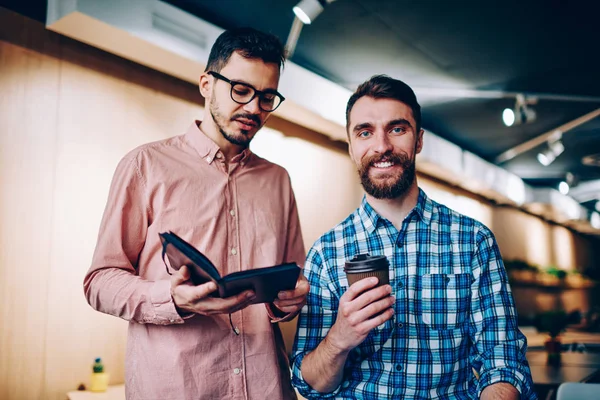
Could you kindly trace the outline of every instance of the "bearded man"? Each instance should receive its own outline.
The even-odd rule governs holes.
[[[517,327],[517,316],[500,253],[492,232],[484,225],[431,200],[418,186],[415,174],[415,157],[423,148],[420,107],[412,89],[402,81],[379,75],[360,85],[348,102],[346,115],[350,157],[355,163],[366,194],[358,208],[347,218],[316,241],[309,252],[304,271],[311,286],[306,305],[301,311],[293,354],[293,383],[304,397],[322,399],[519,399],[536,399],[526,356],[526,339]],[[344,271],[344,263],[360,253],[387,257],[389,264],[389,284],[379,285],[376,277],[365,278],[350,285]]]

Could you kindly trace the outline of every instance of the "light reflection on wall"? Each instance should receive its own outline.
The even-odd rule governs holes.
[[[362,196],[362,191],[354,165],[346,154],[323,147],[301,139],[284,136],[281,132],[268,128],[263,128],[256,136],[251,145],[252,151],[258,155],[284,167],[290,175],[298,206],[306,248],[310,247],[319,236],[340,222],[357,207]]]
[[[552,247],[554,264],[560,268],[567,270],[573,270],[576,268],[575,253],[575,245],[573,236],[569,230],[560,226],[554,226],[552,229],[553,246]]]
[[[543,267],[548,266],[552,261],[551,256],[552,252],[551,247],[551,237],[550,226],[542,220],[538,218],[524,214],[520,214],[519,219],[521,223],[515,225],[515,230],[524,230],[525,232],[524,238],[525,248],[527,256],[527,260]]]
[[[492,225],[492,208],[488,205],[469,197],[459,194],[455,194],[449,191],[448,187],[442,185],[422,177],[418,181],[420,186],[430,198],[458,212],[480,221],[491,229],[493,229]]]

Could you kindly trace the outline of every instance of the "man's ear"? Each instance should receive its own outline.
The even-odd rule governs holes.
[[[416,151],[417,155],[418,154],[422,151],[423,145],[423,138],[424,130],[422,129],[421,128],[417,136]]]
[[[212,87],[214,80],[209,74],[205,72],[200,75],[199,82],[199,90],[201,94],[205,99],[209,97],[212,92]]]
[[[355,163],[357,163],[356,162],[353,155],[351,141],[350,137],[348,137],[348,153],[351,160]]]

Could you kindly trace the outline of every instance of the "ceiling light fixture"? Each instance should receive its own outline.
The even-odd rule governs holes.
[[[563,153],[565,149],[563,144],[561,140],[562,138],[562,132],[557,129],[548,139],[547,144],[547,148],[541,152],[537,154],[537,159],[543,166],[547,166],[551,164],[555,159]]]
[[[301,0],[294,8],[293,6],[293,11],[298,18],[305,24],[311,24],[320,13],[324,10],[325,0]]]
[[[599,229],[600,231],[600,214],[597,212],[592,212],[590,218],[590,222],[591,226],[595,229]]]
[[[297,5],[292,8],[295,15],[289,35],[286,44],[287,58],[291,58],[294,53],[297,42],[301,31],[304,25],[309,25],[322,13],[326,5],[331,3],[336,0],[301,0]]]
[[[537,103],[537,98],[530,97],[526,98],[523,94],[517,94],[514,109],[507,108],[503,110],[502,117],[503,121],[506,126],[510,126],[534,122],[536,118],[536,112],[529,106]]]
[[[568,194],[570,189],[569,184],[565,181],[563,181],[559,183],[558,189],[561,194],[566,195]]]
[[[515,120],[515,114],[513,110],[509,108],[505,108],[502,114],[502,119],[503,121],[506,126],[511,126],[514,124]]]

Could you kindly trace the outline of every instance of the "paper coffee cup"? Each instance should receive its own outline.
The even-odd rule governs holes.
[[[351,285],[360,280],[370,277],[377,277],[379,281],[377,285],[378,286],[389,284],[389,262],[384,255],[376,256],[372,256],[368,254],[359,254],[350,260],[346,261],[344,268],[349,285]]]

